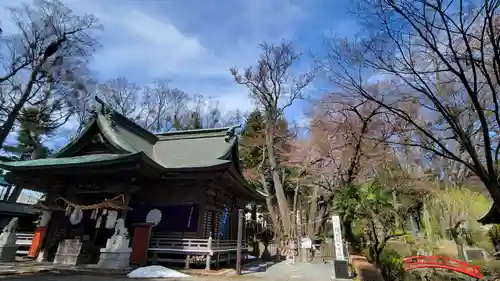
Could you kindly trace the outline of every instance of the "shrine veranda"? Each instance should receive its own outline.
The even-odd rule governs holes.
[[[98,263],[100,251],[115,231],[114,226],[116,219],[123,218],[131,240],[132,255],[131,263],[160,262],[183,262],[188,268],[190,263],[203,262],[208,270],[212,264],[235,259],[237,234],[238,210],[251,201],[263,201],[263,195],[250,187],[243,177],[238,154],[238,139],[234,128],[191,130],[154,134],[144,129],[98,100],[101,106],[87,123],[81,133],[51,158],[21,161],[0,162],[0,168],[10,171],[4,178],[10,183],[19,187],[46,193],[46,200],[35,206],[45,214],[35,231],[35,238],[29,256],[41,260],[54,260],[61,242],[66,240],[80,241],[75,252],[75,263]],[[136,229],[143,227],[150,229],[142,232]],[[140,239],[134,239],[134,235],[145,235]]]

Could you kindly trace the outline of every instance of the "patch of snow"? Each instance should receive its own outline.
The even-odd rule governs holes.
[[[182,273],[162,266],[153,265],[151,266],[141,267],[136,269],[128,274],[126,275],[130,278],[166,278],[173,277],[177,278],[188,277],[192,277],[190,276]]]

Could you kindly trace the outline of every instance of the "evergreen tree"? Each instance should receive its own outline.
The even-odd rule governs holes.
[[[199,112],[195,111],[193,111],[190,116],[190,121],[189,119],[187,127],[186,129],[196,130],[197,129],[203,129],[203,125],[202,118]]]
[[[56,128],[52,125],[54,124],[51,117],[50,112],[42,107],[29,107],[24,109],[23,108],[19,117],[20,128],[16,146],[5,146],[4,149],[10,152],[17,154],[19,159],[23,160],[30,159],[37,159],[46,157],[50,153],[49,149],[42,144],[42,140],[43,136],[47,136],[53,134]]]
[[[177,115],[175,115],[172,122],[172,129],[176,131],[184,130],[183,129],[183,127],[181,121]]]
[[[241,161],[247,175],[252,175],[251,177],[254,185],[262,185],[261,176],[263,173],[268,187],[269,187],[272,192],[273,186],[271,175],[269,172],[267,159],[263,159],[263,154],[265,143],[264,136],[265,138],[265,131],[264,117],[259,109],[256,109],[250,113],[246,121],[241,134],[241,140],[240,153]],[[285,175],[291,175],[294,171],[288,167],[285,163],[290,150],[289,140],[293,139],[293,135],[288,128],[288,123],[284,118],[278,121],[278,128],[275,139],[275,145],[277,153],[276,157],[279,162],[283,163],[282,167],[284,170]],[[285,181],[285,189],[288,185],[288,182]]]
[[[262,161],[262,151],[263,141],[262,141],[264,126],[264,120],[261,112],[256,108],[248,117],[243,128],[241,136],[241,149],[240,154],[243,166],[246,169],[250,169],[257,168]]]

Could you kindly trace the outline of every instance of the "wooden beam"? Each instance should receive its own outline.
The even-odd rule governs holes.
[[[243,209],[239,209],[238,212],[238,225],[237,240],[236,261],[236,273],[237,275],[241,275],[241,265],[242,253],[243,231],[243,221],[244,213]]]
[[[216,173],[200,172],[192,173],[186,172],[188,173],[171,173],[163,174],[161,177],[162,180],[187,180],[198,179],[202,178],[204,180],[213,180],[220,174]]]
[[[130,186],[126,192],[125,191],[124,198],[124,205],[125,207],[129,207],[130,202],[133,191],[134,192],[140,188],[136,186]],[[124,210],[122,210],[122,217],[125,222],[126,220],[127,213],[128,211],[126,209]]]
[[[76,188],[74,191],[75,194],[80,194],[84,195],[85,194],[106,193],[114,193],[119,194],[123,193],[136,192],[140,188],[136,186],[132,187],[126,187],[111,186],[107,187],[90,190],[80,189]]]

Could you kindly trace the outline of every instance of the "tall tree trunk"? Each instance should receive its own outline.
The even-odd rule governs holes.
[[[295,233],[294,237],[295,236],[300,235],[300,233],[297,233],[298,227],[301,227],[297,225],[297,204],[299,187],[300,187],[299,183],[297,180],[296,186],[294,190],[293,207],[292,211],[293,217],[294,218],[292,223],[291,224],[291,229],[292,227],[291,233]]]
[[[317,214],[315,218],[315,223],[314,232],[317,233],[325,233],[326,231],[326,222],[328,218],[328,211],[326,206],[321,206],[317,212]]]
[[[289,208],[282,182],[280,176],[274,148],[275,143],[274,138],[272,125],[266,122],[266,131],[265,135],[266,151],[274,185],[275,193],[277,200],[278,207],[283,223],[283,227],[286,234],[289,235],[290,233],[290,219]]]
[[[359,247],[358,239],[357,238],[352,230],[352,220],[346,218],[342,216],[341,217],[342,225],[342,229],[343,235],[348,246],[348,251],[351,253],[358,253],[362,250]]]
[[[28,133],[30,133],[30,136],[33,142],[33,150],[31,154],[31,160],[35,160],[43,157],[43,155],[44,149],[42,143],[41,145],[40,137],[38,133],[32,130]]]
[[[19,115],[21,110],[25,104],[28,100],[32,91],[36,78],[36,76],[39,72],[39,70],[43,62],[40,62],[32,71],[30,75],[29,80],[23,92],[22,93],[21,97],[9,113],[5,122],[0,128],[0,147],[2,147],[8,135],[14,126],[15,122]]]
[[[266,196],[266,206],[270,215],[273,225],[274,228],[278,227],[278,217],[274,209],[272,198],[271,196]],[[266,179],[264,174],[263,173],[261,179],[262,183],[262,187],[263,185],[265,191],[267,194],[271,194],[270,191],[271,191],[269,187]]]
[[[309,213],[307,217],[308,218],[307,231],[307,235],[312,238],[317,234],[316,229],[316,225],[321,223],[320,222],[316,220],[317,208],[318,210],[317,202],[319,190],[319,186],[316,185],[313,189],[312,195],[311,197],[309,209]]]
[[[492,179],[488,181],[488,185],[487,183],[486,186],[493,200],[494,204],[494,205],[497,209],[497,210],[500,214],[500,184],[497,180],[496,178],[492,178]]]

